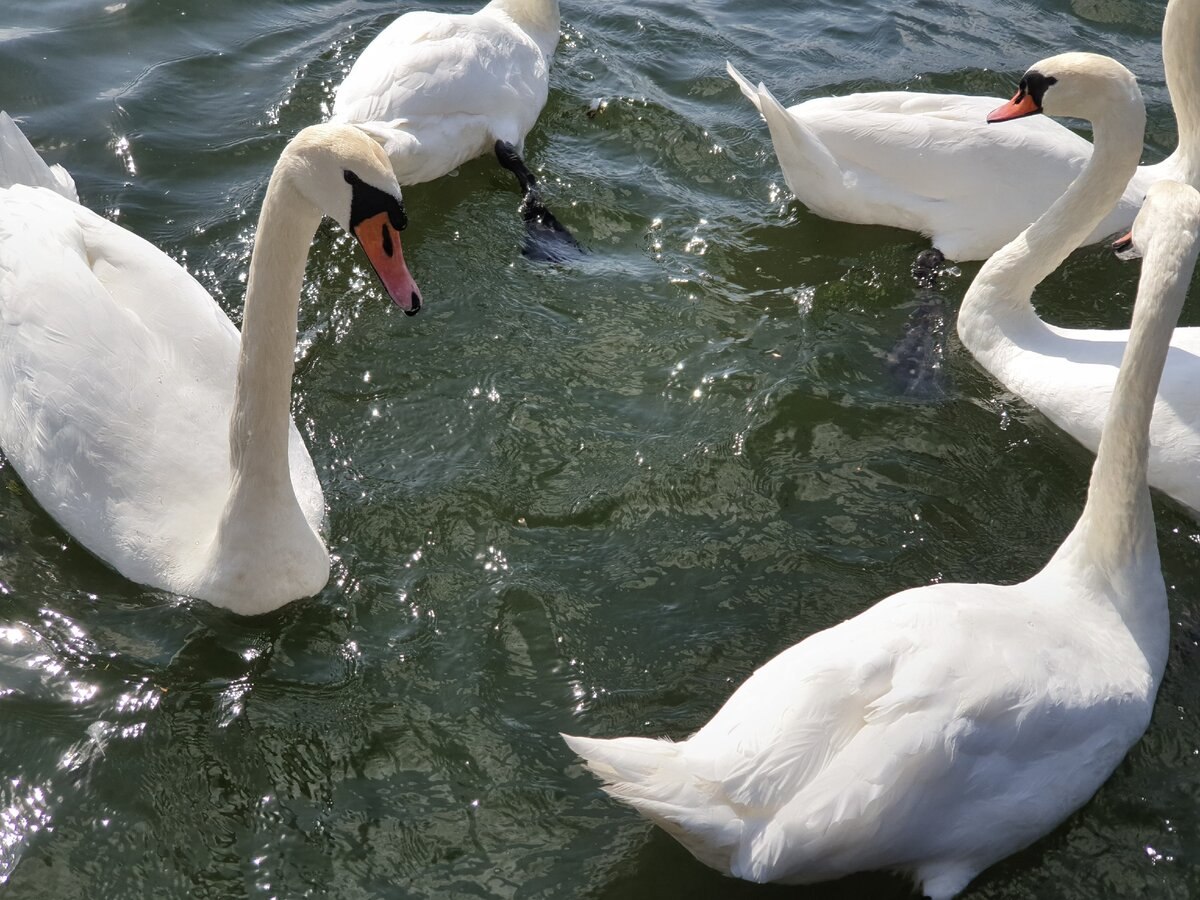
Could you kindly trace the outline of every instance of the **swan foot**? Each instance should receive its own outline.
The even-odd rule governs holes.
[[[944,399],[949,394],[945,364],[948,330],[947,316],[942,299],[935,289],[940,275],[944,272],[945,257],[938,249],[932,248],[919,254],[910,271],[919,286],[919,299],[906,324],[903,336],[887,354],[886,364],[898,392],[909,399],[930,402]]]
[[[918,255],[911,268],[911,274],[921,288],[931,288],[935,286],[938,277],[945,268],[945,255],[935,247],[923,251]]]
[[[583,253],[583,249],[566,227],[562,225],[540,198],[536,179],[512,144],[498,140],[495,145],[495,151],[499,164],[517,178],[523,195],[519,210],[525,223],[526,232],[521,253],[527,258],[538,261],[563,262]]]

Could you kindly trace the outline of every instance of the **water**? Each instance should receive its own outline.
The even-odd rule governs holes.
[[[0,893],[12,898],[173,897],[911,897],[903,881],[879,874],[806,889],[759,888],[721,878],[603,794],[557,738],[558,732],[687,736],[756,666],[781,649],[901,588],[945,578],[1009,582],[1031,575],[1068,531],[1080,511],[1091,458],[1037,413],[1003,393],[952,338],[946,353],[947,396],[929,403],[899,394],[886,355],[928,295],[907,273],[923,241],[903,232],[825,223],[788,198],[763,125],[722,71],[725,58],[790,102],[832,91],[903,86],[1006,94],[1029,63],[1064,48],[1114,53],[1139,74],[1151,108],[1146,160],[1162,158],[1175,143],[1157,44],[1163,3],[1134,0],[991,0],[565,3],[549,104],[526,147],[552,207],[593,252],[566,268],[524,262],[513,180],[488,159],[407,192],[406,256],[429,306],[411,321],[389,308],[353,245],[330,224],[320,229],[307,272],[294,410],[325,485],[335,572],[320,597],[252,621],[129,584],[79,549],[31,500],[6,464],[0,474]],[[0,105],[19,116],[38,148],[73,171],[85,202],[182,260],[236,320],[260,194],[286,136],[326,114],[334,87],[369,39],[406,6],[344,0],[5,0],[0,26]],[[979,878],[971,897],[1187,897],[1200,892],[1200,731],[1193,710],[1200,695],[1198,525],[1161,497],[1155,504],[1173,617],[1172,652],[1150,732],[1090,804],[1047,838]],[[1038,307],[1053,322],[1118,326],[1127,321],[1137,270],[1088,247],[1040,289]],[[978,267],[938,288],[950,316]]]

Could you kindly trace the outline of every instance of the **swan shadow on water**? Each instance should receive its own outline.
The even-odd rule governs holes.
[[[948,335],[948,320],[945,304],[937,289],[939,276],[945,271],[945,256],[935,248],[921,251],[910,270],[918,285],[917,302],[904,328],[903,335],[886,354],[886,366],[896,390],[904,397],[923,402],[935,402],[944,399],[949,393],[948,376],[944,368]]]

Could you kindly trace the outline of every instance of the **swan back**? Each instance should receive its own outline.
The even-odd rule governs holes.
[[[472,158],[491,152],[497,139],[520,147],[547,100],[549,67],[560,32],[558,0],[495,0],[471,15],[414,11],[401,16],[385,28],[365,49],[337,90],[331,121],[356,124],[382,144],[401,183],[415,184],[441,177]]]

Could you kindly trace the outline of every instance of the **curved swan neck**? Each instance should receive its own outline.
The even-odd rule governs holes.
[[[1147,480],[1150,424],[1159,384],[1169,350],[1171,337],[1180,313],[1196,261],[1197,245],[1195,228],[1175,227],[1174,221],[1157,230],[1144,258],[1129,340],[1123,356],[1090,482],[1088,500],[1079,524],[1089,556],[1106,569],[1128,566],[1151,551],[1157,557],[1153,518]]]
[[[1032,290],[1078,247],[1119,200],[1140,159],[1146,114],[1138,94],[1124,103],[1094,118],[1094,151],[1086,167],[1064,194],[1032,225],[988,259],[972,283],[962,302],[957,329],[964,344],[978,356],[1002,343],[1012,343],[1025,328],[1044,328],[1031,304]]]
[[[264,511],[264,506],[296,501],[292,486],[288,452],[291,397],[299,302],[307,254],[322,214],[291,185],[282,158],[272,175],[261,210],[250,267],[243,318],[241,347],[230,430],[232,485],[225,518]]]
[[[1176,150],[1161,165],[1176,179],[1200,188],[1200,0],[1171,0],[1165,14],[1162,35],[1162,49],[1165,78],[1177,123],[1178,143]]]

